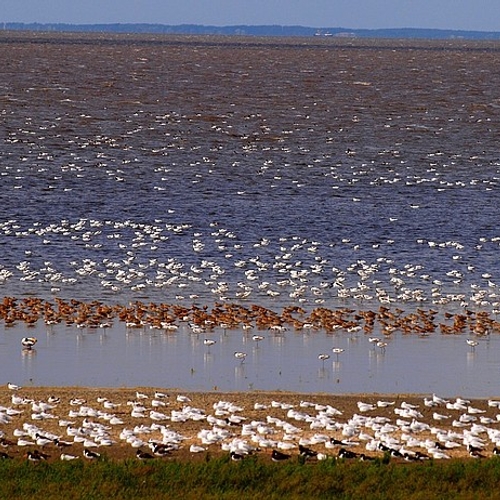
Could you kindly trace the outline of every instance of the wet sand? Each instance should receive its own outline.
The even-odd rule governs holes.
[[[14,458],[23,458],[28,451],[38,450],[48,455],[48,460],[59,460],[62,453],[83,459],[84,437],[90,449],[112,459],[135,458],[138,449],[151,453],[149,441],[164,442],[168,430],[177,433],[178,447],[159,460],[204,460],[209,457],[229,455],[228,446],[239,438],[256,448],[254,452],[271,460],[272,449],[280,449],[293,457],[299,454],[299,441],[311,449],[332,458],[337,457],[341,448],[346,448],[358,455],[383,457],[384,449],[366,450],[369,435],[389,447],[428,454],[429,443],[439,441],[442,447],[455,446],[442,451],[450,458],[470,457],[465,443],[469,439],[482,440],[484,444],[479,456],[490,457],[497,442],[496,433],[500,429],[499,408],[484,400],[472,400],[462,409],[448,409],[443,402],[431,408],[424,404],[424,396],[404,394],[392,395],[362,394],[350,395],[289,393],[285,392],[194,393],[158,388],[125,388],[117,389],[74,387],[25,387],[13,391],[5,385],[0,389],[0,411],[8,422],[0,424],[3,452]],[[53,441],[43,445],[35,441],[42,434],[68,442],[67,446],[58,447]],[[201,435],[213,431],[220,437],[216,444],[202,443]],[[368,418],[366,425],[346,425],[355,414]],[[373,409],[362,412],[357,402],[373,404]],[[242,425],[254,423],[251,432],[244,436]],[[145,408],[133,416],[133,402]],[[80,429],[81,442],[74,442],[75,429]],[[158,420],[153,420],[151,410],[164,415]],[[229,423],[233,415],[242,418],[240,423]],[[111,445],[98,444],[99,439],[111,439]],[[199,452],[190,451],[191,444],[205,449]],[[448,416],[442,420],[436,420],[433,413]],[[393,403],[385,407],[377,406],[379,401]],[[155,398],[156,390],[168,396]],[[178,395],[186,397],[191,401],[178,401]],[[429,424],[422,430],[418,429],[418,423]],[[40,408],[39,402],[48,403],[50,407]],[[176,414],[186,421],[174,422]],[[21,429],[32,436],[19,436]],[[19,439],[33,443],[21,446]],[[414,405],[415,409],[405,410],[407,404]],[[114,415],[121,423],[111,423]],[[124,430],[130,431],[127,443]],[[331,443],[332,438],[344,443]],[[109,402],[117,406],[109,409]],[[281,447],[293,445],[289,450]],[[256,404],[264,406],[256,410]],[[57,402],[48,402],[57,397]]]

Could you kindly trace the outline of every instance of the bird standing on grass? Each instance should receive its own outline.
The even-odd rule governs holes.
[[[287,460],[291,457],[291,455],[283,453],[277,450],[273,450],[272,453],[271,457],[272,461],[277,462],[279,462]]]
[[[244,459],[244,455],[236,452],[234,451],[233,450],[230,454],[231,460],[234,461],[240,461]]]
[[[315,451],[307,447],[302,445],[299,442],[299,454],[304,457],[306,458],[310,458],[317,457],[318,453]]]
[[[90,460],[94,460],[99,458],[101,455],[97,452],[95,452],[86,448],[83,451],[83,453],[84,457]]]
[[[146,460],[153,459],[154,457],[153,455],[149,453],[142,450],[138,449],[136,453],[136,457],[140,460]]]
[[[29,461],[35,462],[39,462],[43,460],[47,460],[48,457],[49,459],[49,455],[42,453],[37,450],[33,450],[35,451],[29,451],[25,454]]]

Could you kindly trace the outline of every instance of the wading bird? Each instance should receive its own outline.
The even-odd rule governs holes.
[[[29,350],[31,350],[37,342],[37,338],[35,337],[25,337],[21,339],[21,343],[24,349]]]

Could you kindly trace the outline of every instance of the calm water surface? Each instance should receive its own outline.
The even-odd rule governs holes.
[[[282,334],[264,333],[265,339],[256,344],[251,334],[240,331],[216,329],[209,337],[217,342],[209,348],[202,343],[205,336],[191,333],[187,326],[174,333],[154,333],[150,330],[126,329],[120,325],[107,329],[80,330],[60,326],[37,331],[38,341],[34,352],[21,351],[18,337],[24,331],[16,326],[0,333],[0,359],[3,374],[9,373],[10,379],[23,385],[66,385],[108,387],[135,386],[149,386],[195,390],[243,391],[248,390],[272,390],[345,393],[354,392],[423,393],[485,397],[498,394],[497,375],[500,369],[499,349],[500,337],[484,338],[473,351],[461,336],[446,337],[437,335],[430,337],[394,335],[389,340],[385,351],[369,343],[366,336],[354,334],[297,333],[289,332]],[[242,363],[233,357],[235,351],[247,352],[247,359]],[[319,353],[328,353],[332,357],[323,363],[317,358]],[[333,346],[345,349],[338,357],[331,351]]]

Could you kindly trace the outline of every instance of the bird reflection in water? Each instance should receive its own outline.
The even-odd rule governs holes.
[[[207,366],[212,364],[213,363],[214,355],[209,351],[208,351],[204,353],[204,366],[207,367]]]
[[[246,367],[244,363],[240,363],[235,366],[234,371],[235,376],[235,380],[241,380],[245,378],[245,375]]]
[[[22,358],[27,360],[32,359],[37,356],[37,350],[33,348],[34,349],[23,349],[21,350]]]
[[[466,354],[466,361],[468,369],[473,367],[476,356],[476,351],[474,350],[469,350]]]

